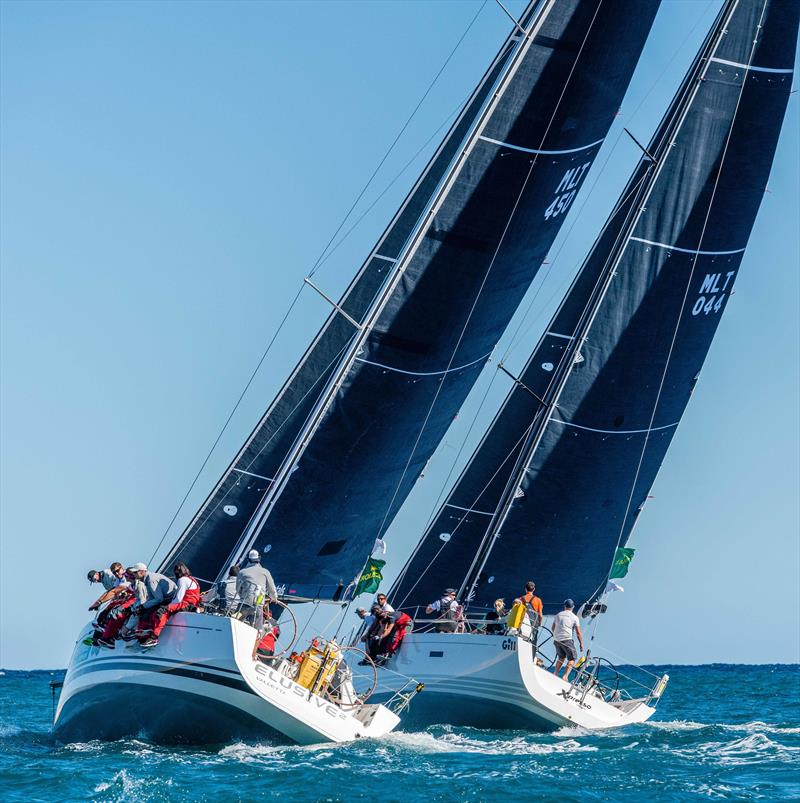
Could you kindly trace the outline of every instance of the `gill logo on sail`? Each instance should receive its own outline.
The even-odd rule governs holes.
[[[556,217],[567,210],[577,193],[581,181],[592,162],[588,161],[582,165],[567,170],[555,190],[555,198],[547,208],[544,213],[544,219],[547,220],[552,217]]]

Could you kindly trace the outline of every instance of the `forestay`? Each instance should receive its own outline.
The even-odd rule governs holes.
[[[595,599],[604,590],[615,547],[626,544],[689,399],[728,300],[766,187],[791,85],[800,3],[772,0],[735,0],[727,2],[647,150],[657,161],[644,157],[572,286],[520,376],[493,423],[393,589],[394,604],[425,604],[447,585],[458,585],[480,603],[515,593],[532,577],[549,613],[554,613],[567,596],[581,603]]]
[[[639,1],[633,9],[624,0],[553,0],[531,4],[520,22],[529,35],[514,30],[466,108],[339,304],[355,321],[363,321],[382,293],[388,293],[368,331],[360,332],[343,316],[333,313],[246,444],[163,563],[184,559],[199,576],[213,577],[252,543],[266,551],[273,576],[291,594],[328,596],[358,573],[375,537],[383,533],[450,424],[542,262],[613,120],[655,14],[657,0]],[[307,419],[318,404],[328,405],[313,432],[308,432]],[[286,485],[271,495],[271,484],[280,471]],[[287,466],[286,455],[297,446],[300,458]],[[349,356],[355,338],[362,340],[358,352]]]

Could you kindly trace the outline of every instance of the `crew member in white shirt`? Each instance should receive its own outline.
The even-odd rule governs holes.
[[[573,630],[577,636],[581,652],[585,650],[578,618],[573,611],[574,603],[571,598],[564,601],[564,609],[554,617],[552,629],[557,658],[554,671],[557,676],[563,663],[567,661],[563,679],[567,682],[578,656],[573,639]]]
[[[387,598],[385,594],[377,594],[376,600],[374,604],[381,608],[381,610],[389,614],[394,613],[395,609],[388,603]]]

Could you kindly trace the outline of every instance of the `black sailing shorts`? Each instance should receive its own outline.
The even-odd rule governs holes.
[[[558,641],[554,641],[557,658],[562,660],[573,661],[577,660],[577,652],[573,641],[566,642]]]

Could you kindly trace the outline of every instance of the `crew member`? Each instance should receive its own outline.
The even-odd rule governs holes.
[[[381,644],[384,633],[385,625],[383,618],[388,615],[384,613],[376,603],[371,609],[370,615],[364,617],[365,622],[371,618],[371,623],[362,638],[366,645],[366,651],[370,659],[376,661],[381,653]]]
[[[168,607],[169,614],[172,615],[183,610],[194,610],[200,603],[201,599],[199,582],[194,578],[185,563],[179,562],[173,567],[173,574],[176,580],[176,590],[174,598]]]
[[[367,613],[366,609],[362,608],[358,608],[356,611],[357,616],[363,621],[365,626],[367,630],[372,627],[375,621],[375,615]]]
[[[461,607],[456,598],[456,590],[452,588],[447,588],[444,592],[443,596],[426,607],[426,614],[430,614],[437,613],[439,621],[436,626],[437,632],[455,632],[458,628],[459,611]]]
[[[101,570],[90,570],[87,576],[90,583],[102,583],[106,593],[119,586],[124,580],[125,569],[120,562],[113,562],[109,569]],[[96,609],[103,600],[104,593],[93,605],[90,610]]]
[[[532,625],[541,626],[543,619],[543,609],[542,600],[534,594],[536,586],[534,582],[529,580],[525,585],[525,591],[519,599],[527,608],[532,609],[536,616],[537,621],[535,620],[531,622]]]
[[[129,567],[123,574],[128,587],[128,593],[117,596],[113,609],[109,611],[103,631],[95,636],[93,645],[114,649],[116,638],[130,639],[139,622],[138,617],[131,615],[134,605],[143,603],[146,599],[146,591],[144,585],[134,572],[135,567]]]
[[[383,615],[384,629],[380,647],[380,653],[387,659],[396,653],[403,641],[407,632],[413,624],[413,621],[409,615],[401,611],[395,611],[390,614],[384,613]]]
[[[557,675],[564,661],[568,661],[562,678],[567,681],[577,658],[577,654],[573,638],[573,630],[576,634],[580,645],[580,651],[584,652],[584,645],[578,618],[573,612],[574,604],[572,598],[564,601],[564,609],[555,616],[553,622],[553,636],[557,657],[554,671]]]
[[[247,610],[254,609],[263,602],[258,599],[264,593],[269,600],[277,600],[278,595],[271,573],[261,565],[259,552],[253,548],[248,554],[248,563],[246,567],[241,569],[236,578],[236,591],[241,600],[243,608]]]
[[[236,586],[237,576],[240,568],[236,565],[232,565],[229,569],[228,576],[224,579],[217,581],[214,586],[201,596],[205,604],[215,604],[218,611],[226,616],[235,606],[237,598]]]
[[[90,583],[102,583],[105,590],[103,594],[89,606],[89,611],[99,610],[106,602],[111,603],[99,612],[93,625],[96,636],[102,634],[111,612],[129,596],[130,588],[130,583],[126,580],[124,568],[120,562],[115,562],[106,570],[90,570],[87,575]]]
[[[181,562],[174,565],[173,572],[176,582],[176,590],[171,602],[167,606],[159,605],[152,616],[149,625],[152,630],[152,635],[143,646],[155,646],[169,618],[181,611],[187,610],[191,611],[196,609],[201,600],[199,583],[191,574],[189,568]]]
[[[147,566],[141,562],[132,567],[134,576],[143,583],[146,594],[146,600],[142,603],[137,603],[131,607],[131,612],[140,617],[136,635],[143,647],[154,647],[158,642],[158,636],[154,631],[161,621],[161,617],[174,597],[177,590],[176,583],[166,576],[156,572],[148,571]]]
[[[272,617],[269,606],[265,605],[263,608],[263,626],[259,628],[253,652],[253,660],[259,660],[264,663],[270,663],[275,653],[275,644],[280,635],[280,629],[277,620]]]
[[[501,622],[507,617],[508,613],[505,608],[505,603],[503,598],[495,600],[492,609],[486,614],[485,619],[490,624],[486,624],[484,629],[487,634],[502,634],[505,628]]]
[[[374,604],[381,608],[381,610],[389,614],[394,613],[394,608],[388,602],[386,595],[381,593],[377,595],[376,600]]]

